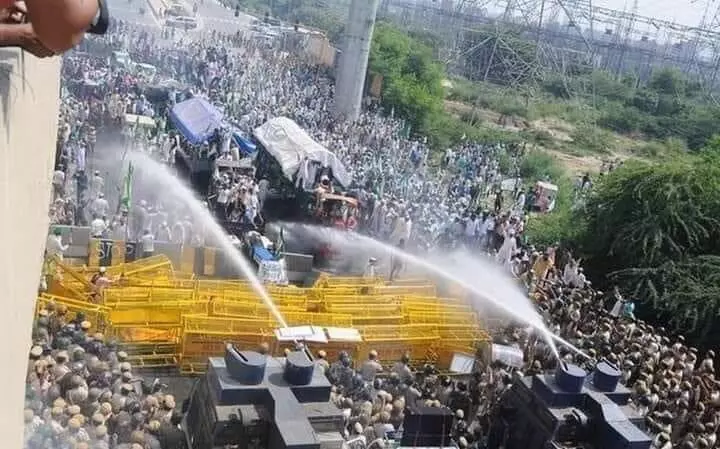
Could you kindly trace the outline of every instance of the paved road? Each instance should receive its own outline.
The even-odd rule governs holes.
[[[198,0],[199,9],[196,18],[198,22],[198,28],[190,33],[201,33],[215,30],[225,33],[232,33],[248,29],[253,17],[243,13],[236,17],[233,10],[225,7],[215,0],[204,0],[201,4]],[[109,4],[110,15],[115,19],[146,26],[158,27],[162,26],[162,20],[155,17],[152,12],[152,8],[147,4],[147,0],[117,0]],[[193,5],[195,0],[186,0],[185,2],[190,9]],[[145,15],[139,12],[141,7],[146,9]]]
[[[146,26],[159,26],[157,21],[152,14],[146,0],[134,0],[130,1],[124,0],[116,0],[108,3],[109,12],[114,19]],[[146,11],[144,14],[140,14],[139,10],[142,6]]]
[[[200,17],[205,29],[215,29],[222,32],[227,33],[235,32],[248,29],[253,17],[240,12],[239,18],[234,16],[234,10],[225,7],[215,0],[204,0],[203,4],[199,4],[198,16]]]

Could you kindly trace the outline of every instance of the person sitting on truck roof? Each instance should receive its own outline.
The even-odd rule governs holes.
[[[330,181],[330,179],[327,175],[323,175],[320,180],[320,182],[316,189],[316,193],[321,194],[319,195],[326,194],[332,194],[334,190]]]

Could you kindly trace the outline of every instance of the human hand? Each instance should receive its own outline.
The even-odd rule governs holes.
[[[22,27],[18,35],[17,43],[16,45],[18,46],[39,58],[44,58],[54,56],[55,52],[47,48],[38,38],[31,23],[24,23],[16,25],[18,27]]]
[[[17,24],[24,23],[26,18],[27,10],[24,1],[14,1],[10,6],[0,9],[0,23],[11,24]]]

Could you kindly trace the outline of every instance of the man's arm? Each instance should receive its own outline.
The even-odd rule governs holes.
[[[38,57],[50,57],[55,53],[48,49],[40,42],[35,34],[32,23],[0,23],[0,47],[20,47]]]
[[[25,31],[22,27],[27,27],[26,24],[21,25],[13,24],[0,23],[0,45],[5,47],[10,46],[19,46],[23,35]]]
[[[82,40],[85,32],[94,21],[99,10],[98,0],[25,0],[30,21],[39,40],[49,49],[57,53],[61,53],[70,49]]]

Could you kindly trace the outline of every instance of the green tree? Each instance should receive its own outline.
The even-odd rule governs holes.
[[[385,23],[376,25],[369,60],[369,69],[371,73],[383,75],[382,101],[387,111],[392,110],[410,123],[414,132],[419,133],[438,128],[431,123],[437,122],[442,114],[444,91],[442,84],[444,72],[441,66],[434,60],[432,49],[420,41],[412,39],[410,35]]]
[[[624,101],[629,95],[632,89],[622,82],[617,80],[607,72],[598,70],[590,76],[590,81],[594,84],[590,87],[596,96],[597,95],[612,101]]]
[[[649,83],[648,87],[660,94],[674,96],[682,96],[685,90],[686,82],[684,75],[677,69],[673,68],[664,68],[655,72],[654,72]]]
[[[644,115],[638,109],[633,106],[627,107],[621,104],[615,103],[609,103],[603,110],[602,114],[598,121],[599,125],[611,130],[621,133],[633,133],[639,131],[644,122]]]
[[[608,273],[608,279],[619,284],[636,299],[647,304],[646,310],[673,318],[672,325],[678,330],[702,337],[712,330],[714,317],[720,314],[720,238],[720,221],[716,218],[720,212],[720,165],[708,163],[707,157],[718,157],[710,150],[703,158],[678,158],[659,164],[628,163],[599,182],[583,213],[583,228],[577,239],[583,254],[594,272]]]

